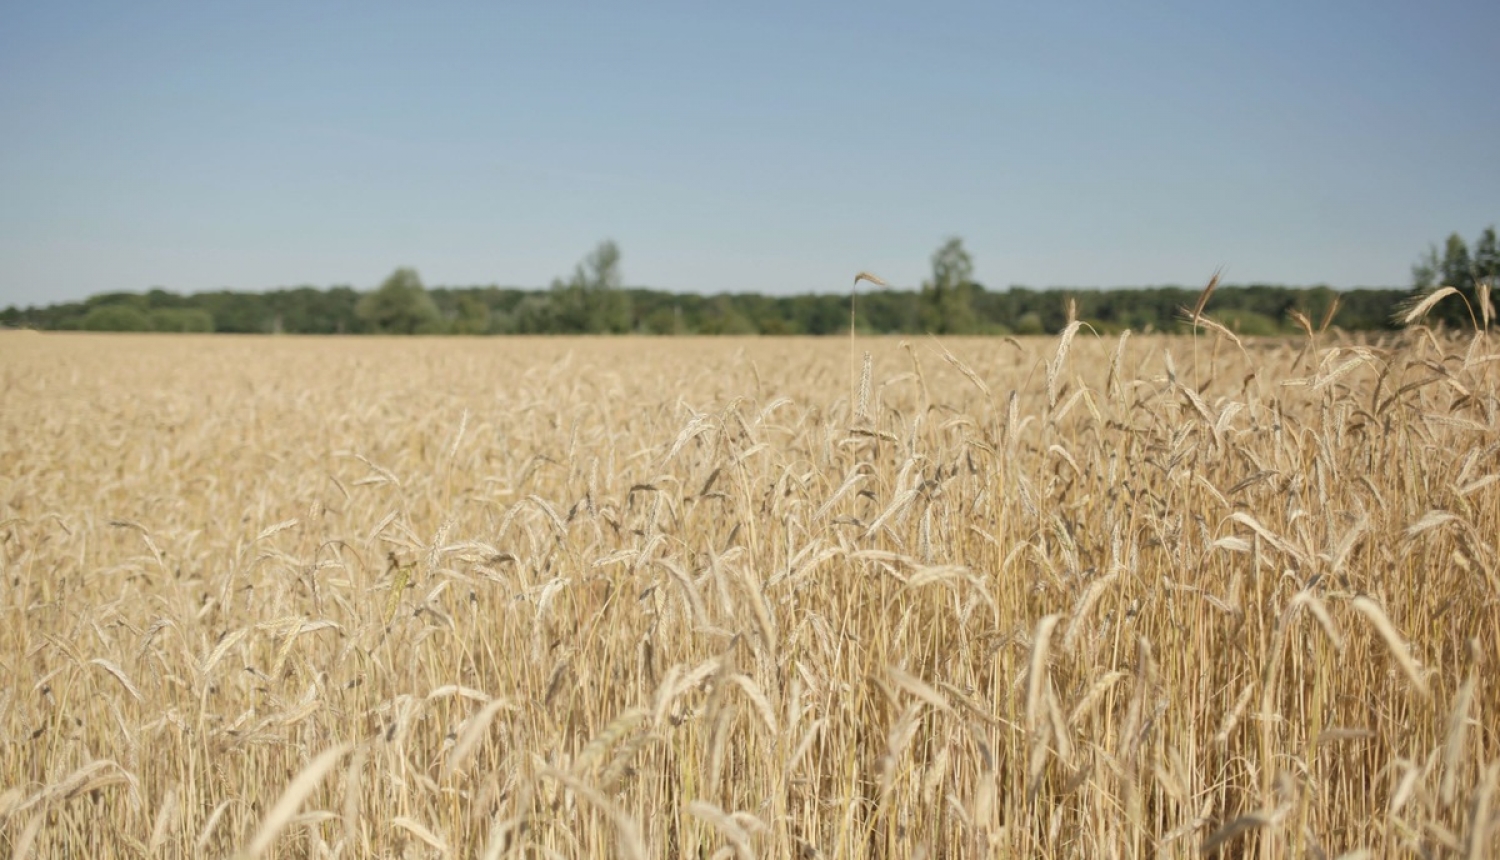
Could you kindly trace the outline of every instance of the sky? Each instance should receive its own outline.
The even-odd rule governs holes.
[[[625,283],[682,292],[843,292],[862,269],[910,289],[930,273],[930,256],[948,237],[961,236],[986,287],[1201,285],[1221,266],[1227,283],[1404,287],[1421,252],[1456,230],[1470,241],[1500,218],[1500,2],[992,2],[520,3],[140,2],[9,3],[0,15],[0,306],[58,303],[108,291],[262,290],[301,285],[375,287],[398,266],[416,267],[427,286],[547,286],[607,238],[620,245]]]

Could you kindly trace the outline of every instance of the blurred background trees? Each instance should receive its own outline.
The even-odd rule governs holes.
[[[368,331],[385,334],[414,334],[439,333],[443,332],[442,317],[437,306],[425,289],[417,272],[410,268],[398,268],[379,288],[361,297],[355,306],[355,315]]]
[[[630,297],[622,291],[623,277],[620,267],[621,254],[615,242],[607,240],[600,244],[576,266],[569,280],[554,279],[551,288],[554,307],[552,317],[555,333],[626,333],[633,329]]]
[[[962,334],[971,332],[978,326],[971,303],[971,296],[976,287],[973,277],[973,264],[970,256],[964,248],[961,239],[954,237],[945,242],[931,257],[932,277],[922,285],[922,321],[926,329],[935,334]]]
[[[1487,283],[1493,288],[1500,285],[1500,251],[1495,227],[1491,225],[1482,232],[1475,242],[1472,251],[1459,233],[1452,233],[1446,240],[1440,254],[1436,244],[1431,245],[1412,268],[1412,292],[1417,295],[1442,286],[1453,286],[1467,299],[1469,306],[1453,300],[1439,303],[1428,316],[1429,321],[1440,321],[1451,326],[1472,326],[1469,308],[1473,309],[1474,316],[1479,317],[1477,284]]]
[[[103,293],[81,302],[0,311],[0,325],[55,329],[138,331],[340,334],[713,334],[822,335],[848,332],[848,295],[841,292],[795,295],[674,293],[625,285],[620,246],[604,240],[580,260],[568,277],[555,279],[547,289],[488,286],[426,288],[415,269],[398,268],[375,289],[363,293],[345,285],[324,289],[306,286],[257,293],[222,290],[183,296],[157,287],[144,293]],[[1202,284],[1111,289],[1010,287],[992,291],[974,279],[975,263],[959,237],[945,240],[930,257],[931,273],[917,289],[885,289],[860,293],[855,324],[863,334],[1054,334],[1066,324],[1066,299],[1077,300],[1079,316],[1102,334],[1129,328],[1139,332],[1184,330],[1177,311],[1194,302]],[[1246,336],[1294,333],[1288,314],[1295,309],[1318,321],[1336,295],[1340,302],[1332,324],[1348,330],[1390,329],[1397,309],[1414,294],[1443,285],[1455,286],[1473,303],[1478,283],[1500,277],[1500,252],[1494,227],[1489,227],[1470,246],[1458,233],[1429,248],[1412,268],[1412,287],[1340,290],[1260,284],[1220,285],[1209,306],[1210,316]],[[1468,328],[1470,314],[1460,301],[1448,300],[1435,307],[1428,321]]]

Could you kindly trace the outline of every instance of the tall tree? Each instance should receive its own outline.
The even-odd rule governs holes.
[[[424,288],[417,272],[410,268],[398,268],[378,289],[362,297],[356,307],[356,315],[370,330],[381,333],[397,334],[434,333],[441,330],[442,320],[439,310]]]
[[[470,292],[458,297],[455,318],[452,325],[455,334],[485,334],[489,332],[491,323],[491,311],[480,295]]]
[[[1452,286],[1467,294],[1473,290],[1473,274],[1472,261],[1467,247],[1461,236],[1455,232],[1449,236],[1446,242],[1440,270],[1444,286]]]
[[[934,253],[931,259],[933,277],[923,285],[923,322],[929,331],[938,334],[954,334],[973,330],[974,320],[970,302],[974,286],[972,259],[964,248],[960,238],[955,237],[950,239]]]
[[[1478,284],[1486,281],[1492,288],[1500,270],[1500,249],[1493,224],[1483,232],[1475,243],[1473,255],[1461,236],[1456,232],[1447,237],[1440,257],[1437,247],[1433,245],[1413,269],[1413,285],[1415,294],[1437,286],[1448,286],[1457,289],[1467,303],[1467,307],[1456,299],[1439,303],[1429,315],[1429,320],[1460,326],[1480,321],[1484,311],[1479,305]]]
[[[568,281],[554,280],[552,288],[557,321],[562,331],[573,333],[624,333],[631,329],[631,299],[621,288],[623,281],[620,265],[621,251],[613,240],[606,240],[579,263]]]
[[[589,254],[579,268],[578,275],[588,288],[599,291],[617,289],[622,286],[623,278],[620,267],[621,253],[616,243],[612,240],[606,240],[598,245],[594,251]]]
[[[1474,278],[1488,282],[1492,288],[1499,286],[1496,282],[1500,277],[1500,244],[1497,240],[1496,228],[1492,225],[1485,230],[1475,244],[1472,263]]]

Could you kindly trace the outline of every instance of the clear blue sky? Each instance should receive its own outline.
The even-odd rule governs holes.
[[[680,291],[842,291],[861,268],[910,288],[927,275],[930,254],[948,235],[962,236],[987,286],[1200,284],[1221,264],[1230,282],[1403,286],[1424,247],[1456,230],[1470,240],[1500,217],[1500,2],[1183,3],[496,3],[146,2],[10,3],[0,15],[0,306],[69,300],[108,290],[258,290],[303,284],[373,287],[398,265],[416,266],[427,285],[547,285],[606,237],[620,243],[626,282]]]

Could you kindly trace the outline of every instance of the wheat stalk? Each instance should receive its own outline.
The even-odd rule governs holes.
[[[1038,340],[966,339],[933,347],[949,370],[929,376],[910,343],[911,372],[875,383],[876,344],[853,354],[847,390],[838,340],[627,341],[542,338],[407,342],[56,336],[0,342],[8,376],[0,419],[5,481],[0,503],[0,664],[22,670],[0,693],[0,844],[29,856],[263,855],[672,856],[802,856],[1144,856],[1187,853],[1482,854],[1493,846],[1494,788],[1484,730],[1500,702],[1481,655],[1493,637],[1483,595],[1499,591],[1500,444],[1494,443],[1500,374],[1483,333],[1346,334],[1321,351],[1338,309],[1319,308],[1294,339],[1261,338],[1183,359],[1187,336],[1148,334],[1110,340],[1054,337],[1037,363]],[[1195,330],[1222,344],[1202,295]]]

